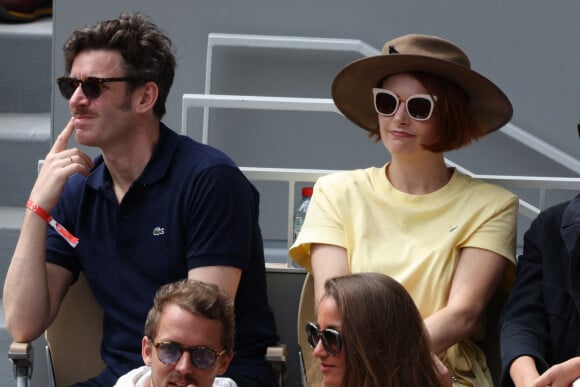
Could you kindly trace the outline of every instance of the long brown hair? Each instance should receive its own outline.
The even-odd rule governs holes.
[[[442,379],[435,367],[430,348],[430,341],[421,316],[412,299],[403,286],[390,277],[379,273],[360,273],[326,280],[323,297],[332,297],[336,302],[341,318],[343,349],[345,353],[345,369],[342,387],[420,387],[443,386]]]

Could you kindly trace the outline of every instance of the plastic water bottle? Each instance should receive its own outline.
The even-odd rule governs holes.
[[[304,222],[306,215],[310,202],[313,190],[313,187],[305,187],[301,189],[302,197],[302,201],[298,206],[294,214],[293,225],[293,240],[296,240]],[[290,260],[292,267],[300,268],[301,266],[294,261]]]
[[[296,240],[299,233],[302,227],[310,202],[313,191],[313,187],[304,187],[301,192],[302,194],[302,201],[297,208],[294,215],[293,233],[294,241]]]

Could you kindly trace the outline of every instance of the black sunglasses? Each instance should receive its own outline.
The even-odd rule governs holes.
[[[307,322],[305,328],[308,342],[313,349],[314,349],[320,340],[322,340],[323,347],[328,354],[332,356],[337,356],[341,351],[342,344],[341,339],[340,333],[336,330],[328,328],[321,331],[315,323],[311,322]]]
[[[226,353],[226,348],[220,352],[218,352],[208,347],[200,346],[188,348],[174,342],[164,342],[154,343],[152,339],[153,345],[157,350],[157,356],[160,361],[165,364],[174,364],[178,362],[184,351],[189,352],[192,365],[199,369],[207,369],[213,366],[219,357]]]
[[[419,121],[424,121],[429,119],[433,113],[435,101],[437,100],[437,97],[426,94],[417,94],[411,96],[405,100],[401,99],[391,90],[377,88],[373,88],[374,103],[375,109],[380,115],[387,116],[393,116],[399,107],[400,103],[405,103],[406,109],[407,112],[412,119]]]
[[[61,77],[56,80],[62,96],[68,100],[70,99],[80,84],[83,94],[90,100],[98,98],[102,94],[102,90],[105,86],[105,83],[112,82],[127,82],[134,81],[134,79],[126,77],[103,78],[93,77],[83,77],[80,79],[68,77]]]

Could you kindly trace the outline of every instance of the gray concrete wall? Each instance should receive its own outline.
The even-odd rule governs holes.
[[[176,128],[180,125],[180,100],[182,92],[203,92],[207,35],[211,32],[303,36],[360,39],[377,48],[394,36],[414,32],[439,35],[458,43],[470,56],[474,69],[496,81],[513,101],[515,112],[512,122],[580,159],[576,128],[579,117],[580,83],[577,71],[580,66],[580,52],[577,47],[580,25],[575,21],[580,5],[572,1],[560,2],[557,7],[540,0],[491,1],[483,2],[410,0],[402,2],[376,0],[360,2],[337,0],[277,2],[254,0],[239,2],[223,0],[174,0],[167,2],[116,0],[104,0],[97,3],[87,0],[57,0],[55,17],[55,75],[62,75],[62,58],[59,50],[68,34],[76,27],[93,23],[99,19],[117,16],[120,11],[141,11],[148,14],[173,37],[178,51],[179,67],[166,122]],[[352,58],[302,53],[297,58],[283,53],[279,55],[272,50],[262,53],[233,50],[222,55],[236,60],[221,64],[223,82],[215,82],[216,91],[271,93],[289,96],[328,97],[330,81],[337,70]],[[55,127],[60,129],[66,121],[67,114],[66,105],[60,97],[55,101]],[[316,144],[352,144],[355,138],[338,131],[334,136]],[[324,158],[334,165],[332,154],[318,153],[305,158],[317,162]],[[223,138],[223,146],[230,146],[237,141]],[[231,118],[227,125],[232,131],[236,126]],[[244,74],[244,78],[231,79],[236,74]],[[370,160],[366,159],[358,162],[363,165]],[[491,160],[479,160],[482,164]]]
[[[52,54],[51,35],[48,31],[49,22],[45,20],[38,23],[15,25],[0,25],[0,53],[2,53],[0,64],[0,113],[9,112],[31,113],[50,112],[50,92],[51,86],[50,69]]]
[[[355,3],[345,0],[274,2],[259,0],[239,2],[219,0],[201,1],[174,0],[170,2],[104,0],[97,3],[86,0],[59,0],[55,9],[53,71],[55,77],[63,74],[62,45],[73,29],[106,18],[113,18],[123,11],[141,11],[151,16],[174,40],[179,65],[174,86],[168,100],[168,112],[164,121],[178,131],[181,125],[181,97],[183,93],[203,93],[207,42],[209,32],[360,39],[379,49],[391,37],[414,32],[438,35],[452,40],[465,49],[471,59],[473,68],[496,82],[513,101],[515,114],[511,122],[575,157],[580,158],[576,126],[579,117],[580,85],[576,70],[580,65],[580,52],[576,48],[575,37],[579,36],[580,26],[574,20],[580,5],[570,1],[556,6],[537,0],[467,2],[461,0],[388,2],[380,0]],[[382,146],[366,140],[365,133],[336,114],[211,109],[209,143],[227,152],[242,166],[346,169],[382,164],[390,158]],[[330,98],[330,84],[337,70],[360,55],[296,50],[223,48],[215,49],[212,84],[212,93]],[[467,148],[447,154],[448,158],[477,173],[484,174],[573,176],[577,174],[520,145],[506,135],[495,133]],[[53,138],[61,130],[69,116],[66,102],[54,88]],[[286,238],[285,224],[264,215],[262,221],[266,239],[279,240]],[[284,188],[269,188],[263,192],[263,214],[275,213],[284,202],[278,194]],[[201,139],[201,109],[190,109],[189,135]]]
[[[207,39],[209,32],[360,39],[377,48],[392,37],[413,32],[438,35],[456,42],[469,54],[474,69],[498,83],[513,102],[515,111],[512,123],[526,130],[576,158],[580,158],[576,126],[579,119],[580,83],[577,71],[580,66],[580,52],[577,48],[580,25],[576,20],[580,5],[570,0],[555,4],[539,0],[469,2],[462,0],[409,0],[402,2],[375,0],[357,2],[338,0],[276,2],[261,0],[172,0],[163,2],[145,0],[55,0],[52,54],[43,43],[44,37],[19,41],[0,39],[0,49],[10,54],[0,61],[2,96],[0,103],[0,112],[53,112],[51,137],[29,153],[20,150],[20,142],[3,145],[3,182],[19,188],[9,198],[6,189],[1,205],[20,205],[33,181],[36,161],[68,120],[68,107],[55,88],[54,78],[63,75],[62,44],[75,28],[107,18],[113,18],[123,11],[140,11],[147,14],[172,37],[177,48],[178,66],[175,84],[169,97],[166,123],[178,131],[181,124],[181,97],[183,93],[203,93]],[[335,114],[226,110],[212,109],[210,143],[227,152],[242,166],[251,166],[346,169],[382,164],[389,159],[382,146],[366,141],[364,132]],[[213,93],[329,98],[332,77],[343,65],[357,58],[356,54],[321,53],[307,50],[291,51],[264,49],[219,48],[215,51]],[[477,173],[570,176],[577,174],[527,150],[501,133],[496,133],[466,149],[450,153],[448,157]],[[284,248],[286,188],[270,183],[259,183],[258,187],[262,193],[262,224],[266,240]],[[301,278],[291,275],[283,281],[270,275],[269,283],[283,340],[294,346],[295,322],[282,306],[287,301],[293,311]],[[4,226],[1,231],[0,255],[10,258],[18,229]],[[188,131],[194,138],[201,138],[201,113],[193,108]],[[40,351],[35,385],[43,386],[43,359]],[[6,375],[7,363],[1,362],[0,385],[10,385]],[[574,193],[549,195],[549,202],[561,201]],[[0,329],[0,342],[4,348],[9,340],[4,329]],[[4,276],[7,259],[0,262]],[[35,52],[33,58],[23,55]]]

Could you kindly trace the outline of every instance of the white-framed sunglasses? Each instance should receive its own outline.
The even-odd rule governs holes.
[[[391,90],[379,88],[372,88],[374,107],[378,114],[385,116],[393,116],[399,107],[400,103],[404,103],[408,114],[413,119],[419,121],[424,121],[429,119],[432,115],[437,97],[426,94],[418,94],[410,96],[406,100],[402,99]]]

